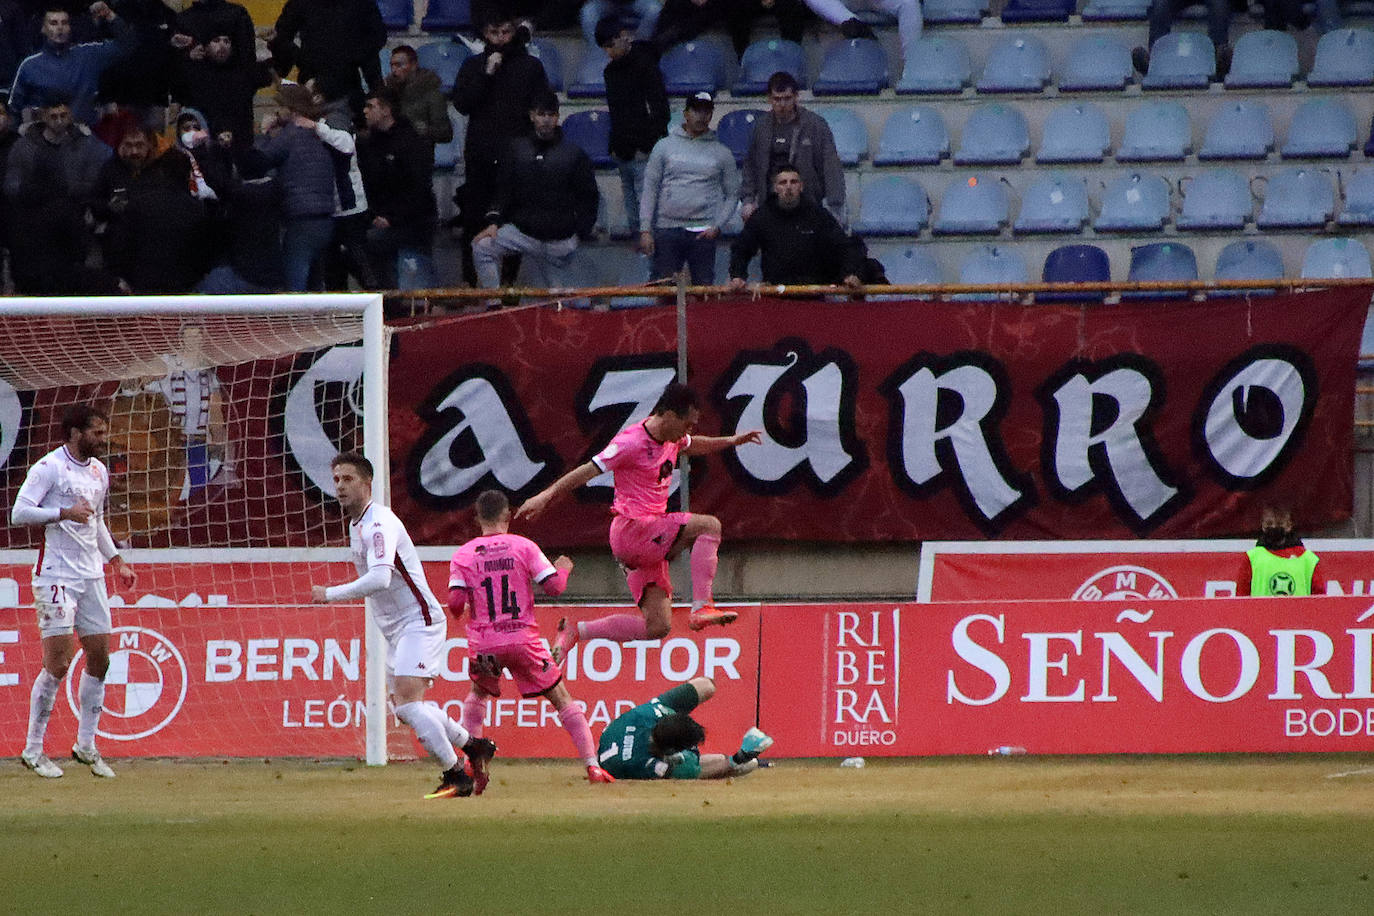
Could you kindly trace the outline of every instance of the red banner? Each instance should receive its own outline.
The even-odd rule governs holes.
[[[1374,608],[1367,597],[1116,602],[1019,602],[960,604],[765,607],[763,618],[764,663],[760,685],[760,721],[785,756],[980,754],[999,746],[1020,746],[1032,753],[1118,753],[1368,751],[1374,748],[1374,669],[1371,661]]]

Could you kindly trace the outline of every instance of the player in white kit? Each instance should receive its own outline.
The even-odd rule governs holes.
[[[474,792],[474,775],[482,779],[497,747],[491,740],[473,736],[434,705],[423,702],[424,694],[441,668],[441,655],[446,638],[446,614],[428,586],[415,546],[400,519],[388,508],[372,502],[373,467],[367,457],[346,451],[331,461],[337,501],[350,519],[350,547],[359,578],[349,583],[335,586],[312,585],[312,601],[322,603],[372,598],[374,617],[388,644],[388,685],[396,716],[410,726],[422,746],[443,766],[440,785],[425,798],[467,797]],[[455,750],[461,747],[473,768],[473,775],[467,774]]]
[[[103,566],[108,563],[124,587],[132,587],[137,579],[133,568],[122,561],[103,518],[110,477],[99,457],[107,450],[108,416],[90,405],[73,405],[62,416],[62,430],[67,442],[34,463],[20,488],[10,515],[14,525],[42,526],[45,534],[33,572],[32,584],[43,651],[43,665],[31,690],[28,736],[21,758],[24,765],[46,779],[61,777],[64,772],[44,754],[44,737],[60,685],[74,656],[78,639],[85,654],[84,672],[78,689],[79,707],[77,739],[71,755],[98,776],[112,778],[115,774],[95,748],[94,740],[103,705],[112,624]]]

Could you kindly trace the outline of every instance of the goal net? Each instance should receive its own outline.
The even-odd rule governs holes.
[[[10,525],[10,508],[31,464],[62,443],[61,416],[71,404],[92,403],[109,414],[110,495],[104,521],[139,577],[135,588],[118,593],[110,581],[114,625],[101,740],[107,756],[359,756],[385,760],[384,674],[379,642],[358,606],[310,604],[310,586],[353,579],[346,522],[334,501],[329,460],[341,450],[362,451],[376,466],[375,496],[386,502],[385,338],[379,295],[298,296],[8,300],[0,308],[0,616],[0,719],[10,744],[23,739],[29,688],[41,658],[28,576],[44,531]],[[71,721],[60,698],[48,738],[54,747]],[[63,693],[74,699],[81,661],[77,658]]]

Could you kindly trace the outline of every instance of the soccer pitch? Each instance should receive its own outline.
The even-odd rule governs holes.
[[[747,778],[720,782],[586,784],[574,762],[496,762],[491,786],[482,798],[423,801],[436,776],[432,764],[398,764],[374,769],[351,763],[286,761],[114,761],[120,777],[98,781],[73,763],[62,780],[40,780],[11,761],[0,765],[0,912],[238,913],[846,913],[1369,913],[1374,907],[1374,761],[1369,756],[1235,757],[1050,758],[871,760],[864,770],[839,769],[834,761],[782,761]]]

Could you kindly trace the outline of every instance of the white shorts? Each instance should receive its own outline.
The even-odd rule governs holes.
[[[422,624],[408,625],[397,632],[387,633],[388,649],[387,670],[390,677],[410,677],[433,678],[438,676],[441,669],[443,648],[446,641],[446,622],[442,619],[428,626]]]
[[[81,636],[111,633],[112,628],[111,612],[104,578],[90,579],[57,578],[34,576],[32,584],[40,634],[43,638],[75,632]]]

